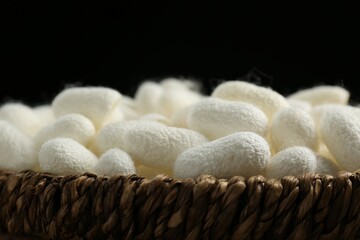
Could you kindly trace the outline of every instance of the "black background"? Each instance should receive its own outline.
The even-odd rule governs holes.
[[[283,94],[289,94],[297,89],[322,84],[340,84],[352,92],[352,101],[360,101],[360,90],[356,86],[360,77],[359,46],[360,14],[358,1],[346,2],[318,6],[297,4],[291,5],[230,5],[206,2],[197,5],[180,3],[170,1],[141,3],[134,1],[123,1],[111,2],[99,1],[95,4],[75,2],[69,3],[46,1],[9,1],[5,8],[5,25],[3,29],[2,58],[2,86],[0,90],[0,104],[13,99],[30,104],[48,103],[66,84],[73,83],[80,85],[101,85],[115,88],[125,94],[132,95],[140,82],[146,79],[156,79],[168,76],[193,78],[203,83],[203,93],[209,93],[220,81],[234,79],[249,79],[260,84],[267,85]]]

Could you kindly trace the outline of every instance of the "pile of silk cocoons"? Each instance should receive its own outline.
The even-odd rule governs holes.
[[[89,86],[64,88],[48,105],[33,107],[14,102],[4,103],[0,108],[0,169],[10,171],[30,170],[58,175],[78,175],[90,172],[102,176],[128,175],[135,174],[148,178],[152,178],[160,174],[178,178],[196,178],[204,173],[220,178],[230,178],[234,176],[242,176],[247,178],[257,175],[278,179],[288,175],[297,176],[309,173],[336,175],[341,171],[354,172],[360,168],[360,108],[349,104],[349,92],[340,86],[318,86],[307,89],[302,89],[288,96],[284,96],[266,86],[260,86],[244,81],[225,81],[216,86],[209,97],[202,94],[197,83],[193,81],[173,78],[167,78],[160,81],[149,81],[141,83],[133,97],[123,95],[113,88]]]

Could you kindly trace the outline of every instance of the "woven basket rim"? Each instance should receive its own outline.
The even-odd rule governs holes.
[[[280,179],[267,179],[259,175],[247,179],[237,175],[229,179],[219,179],[209,175],[202,175],[195,179],[179,179],[160,174],[151,180],[137,175],[103,177],[90,173],[78,175],[56,176],[42,172],[26,171],[14,172],[0,170],[0,232],[17,235],[34,233],[47,236],[53,239],[70,239],[74,237],[89,239],[119,238],[132,239],[208,239],[281,239],[288,238],[292,239],[303,238],[355,239],[360,237],[360,173],[340,172],[337,176],[314,174],[305,174],[299,177],[287,176]]]

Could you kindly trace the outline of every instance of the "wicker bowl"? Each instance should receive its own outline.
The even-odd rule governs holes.
[[[32,171],[12,172],[0,171],[0,233],[1,239],[171,239],[354,239],[360,239],[360,174],[343,172],[336,176],[309,174],[299,177],[290,176],[279,179],[268,180],[261,176],[254,176],[248,179],[238,176],[227,179],[219,179],[205,174],[196,179],[174,179],[164,175],[159,175],[151,180],[134,175],[129,176],[101,177],[88,173],[78,176],[56,176],[45,173],[37,173]]]

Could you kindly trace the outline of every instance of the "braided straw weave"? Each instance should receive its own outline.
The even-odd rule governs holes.
[[[247,180],[239,176],[226,180],[204,175],[196,179],[173,179],[164,175],[160,175],[151,180],[136,176],[99,177],[89,173],[78,176],[68,176],[62,177],[28,171],[16,173],[0,171],[0,236],[25,236],[31,234],[32,239],[42,238],[51,239],[187,239],[338,239],[360,239],[360,174],[342,173],[335,177],[310,174],[297,178],[292,176],[276,180],[267,180],[261,176],[254,176]],[[20,238],[6,238],[1,239],[22,239]]]

